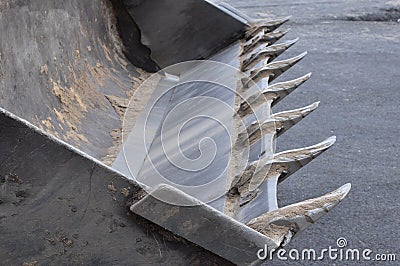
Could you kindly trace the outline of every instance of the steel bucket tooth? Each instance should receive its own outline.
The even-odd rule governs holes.
[[[265,213],[265,214],[251,220],[247,225],[257,231],[281,243],[285,246],[293,237],[310,226],[340,203],[347,195],[351,188],[351,184],[345,184],[345,185],[334,191],[320,197],[301,202],[275,210]]]
[[[293,126],[295,125],[312,112],[318,108],[320,102],[316,102],[308,106],[301,108],[293,110],[278,113],[271,115],[274,120],[277,133],[277,137],[281,135]]]
[[[309,73],[297,79],[285,82],[277,83],[272,85],[268,87],[268,90],[276,94],[272,103],[272,107],[278,103],[297,88],[304,83],[311,77],[312,73]]]
[[[269,20],[261,21],[257,22],[252,25],[251,24],[251,29],[246,32],[246,40],[248,40],[252,38],[262,31],[265,33],[273,32],[283,24],[290,20],[291,16],[286,17],[273,20]]]
[[[260,61],[265,60],[266,63],[269,63],[280,55],[288,49],[298,41],[298,37],[297,39],[292,40],[282,43],[269,46],[265,47],[265,48],[260,50],[255,53],[250,55],[248,58],[243,61],[242,67],[242,71],[246,71],[260,62]]]
[[[252,71],[250,72],[251,78],[252,81],[256,83],[262,79],[267,78],[269,82],[271,82],[300,61],[301,60],[307,55],[307,51],[295,57],[289,59],[271,63],[266,65],[267,66]]]
[[[266,46],[271,45],[273,44],[286,35],[289,31],[289,29],[282,31],[275,31],[261,34],[261,33],[257,35],[244,44],[242,54],[240,55],[248,54],[250,53],[259,47],[263,45]]]
[[[279,182],[281,182],[317,157],[332,146],[336,142],[336,137],[332,137],[318,144],[304,148],[286,151],[275,154],[272,160],[269,158],[262,158],[257,161],[253,162],[246,168],[242,174],[236,176],[235,181],[231,186],[231,191],[233,187],[237,188],[246,185],[249,191],[253,191],[260,187],[260,186],[268,177],[268,169],[272,169],[272,172],[279,175]]]
[[[300,122],[304,118],[316,109],[318,108],[319,102],[315,103],[305,107],[288,111],[278,113],[274,114],[264,122],[255,121],[242,132],[238,136],[238,143],[242,145],[253,145],[265,137],[265,135],[273,133],[278,137],[281,135],[293,126]]]
[[[255,112],[253,111],[266,103],[270,103],[271,107],[275,105],[296,89],[305,82],[311,77],[311,73],[297,79],[285,82],[277,83],[270,86],[266,89],[261,92],[257,91],[240,104],[240,106],[237,112],[238,116],[244,117]]]
[[[281,152],[274,155],[274,164],[281,166],[283,166],[285,170],[282,173],[281,177],[279,178],[279,182],[283,181],[289,176],[300,169],[313,160],[332,146],[336,141],[336,137],[334,136],[318,144],[304,148]]]

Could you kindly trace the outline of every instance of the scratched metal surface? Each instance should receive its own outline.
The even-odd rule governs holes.
[[[142,113],[132,132],[124,143],[125,150],[134,152],[125,154],[125,158],[122,150],[113,167],[126,173],[152,187],[164,182],[172,184],[187,191],[184,187],[205,185],[211,182],[216,182],[208,187],[216,190],[205,193],[203,189],[192,189],[193,196],[207,202],[214,199],[215,195],[222,195],[226,187],[226,170],[230,156],[231,141],[230,136],[233,124],[233,109],[236,92],[236,79],[238,64],[239,44],[236,43],[206,61],[192,64],[190,69],[186,69],[181,73],[179,81],[174,85],[172,80],[169,88],[158,85],[154,93],[155,104]],[[154,132],[154,140],[151,136],[145,143],[144,134],[138,132]],[[138,153],[137,150],[148,150],[148,156]],[[132,170],[127,172],[126,161]],[[166,81],[162,79],[161,84]],[[182,129],[181,133],[176,131]]]

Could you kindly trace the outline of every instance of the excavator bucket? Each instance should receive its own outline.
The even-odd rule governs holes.
[[[275,140],[318,108],[319,102],[274,114],[272,108],[311,77],[311,73],[290,81],[272,82],[302,59],[306,52],[289,59],[278,58],[298,40],[278,42],[287,32],[282,25],[289,19],[252,20],[228,5],[199,0],[62,0],[21,1],[5,0],[0,2],[0,234],[0,260],[7,265],[83,264],[88,265],[257,265],[263,262],[257,255],[260,249],[276,250],[289,244],[290,240],[336,206],[349,192],[351,184],[346,184],[334,191],[320,197],[282,207],[278,205],[277,194],[278,185],[332,146],[337,138],[332,137],[313,146],[275,153]]]

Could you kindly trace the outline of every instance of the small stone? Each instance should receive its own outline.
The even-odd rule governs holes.
[[[73,241],[71,239],[67,238],[62,238],[61,241],[64,245],[66,247],[72,247],[73,243]]]
[[[21,178],[15,174],[11,174],[11,173],[7,175],[6,174],[5,178],[7,181],[19,184],[22,184],[23,182]]]
[[[45,65],[41,66],[40,69],[40,74],[48,74],[48,67],[46,63]]]
[[[129,188],[124,188],[122,189],[121,190],[121,194],[125,196],[126,197],[128,197],[130,193],[130,192]]]
[[[30,262],[25,262],[24,261],[23,266],[34,266],[38,265],[38,262],[37,261],[34,261]]]
[[[45,240],[47,240],[49,244],[54,246],[56,243],[55,239],[53,238],[48,238]]]
[[[26,190],[19,190],[15,192],[15,196],[18,198],[26,198],[28,194],[27,194]]]
[[[108,191],[111,192],[116,192],[117,190],[114,184],[112,183],[111,182],[108,186]]]

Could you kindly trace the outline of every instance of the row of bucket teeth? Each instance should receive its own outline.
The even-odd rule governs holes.
[[[335,191],[318,198],[305,201],[281,208],[278,207],[277,198],[277,185],[331,147],[336,142],[336,137],[331,137],[326,140],[313,146],[276,153],[272,156],[265,156],[266,152],[261,153],[258,160],[249,162],[248,166],[235,176],[231,183],[228,195],[231,205],[235,206],[233,211],[229,210],[230,215],[243,223],[282,244],[287,244],[294,235],[309,226],[339,203],[348,193],[351,186],[347,184]],[[240,119],[255,117],[256,111],[262,108],[268,113],[271,108],[305,82],[311,77],[311,73],[290,81],[282,82],[270,85],[270,83],[305,57],[307,52],[286,60],[271,62],[296,43],[298,39],[288,41],[278,44],[274,44],[288,32],[276,30],[290,18],[284,18],[275,20],[255,23],[248,31],[242,44],[241,69],[248,77],[240,79],[243,87],[238,89],[247,96],[238,106],[237,114]],[[266,150],[273,146],[273,140],[281,135],[319,107],[319,101],[306,107],[277,113],[251,123],[246,127],[239,130],[236,140],[236,147],[251,147],[263,140],[270,141]],[[258,198],[263,193],[267,194],[267,204],[257,202]],[[253,91],[255,84],[267,87],[262,90]],[[251,213],[245,209],[252,207]],[[256,204],[263,207],[253,208]]]

